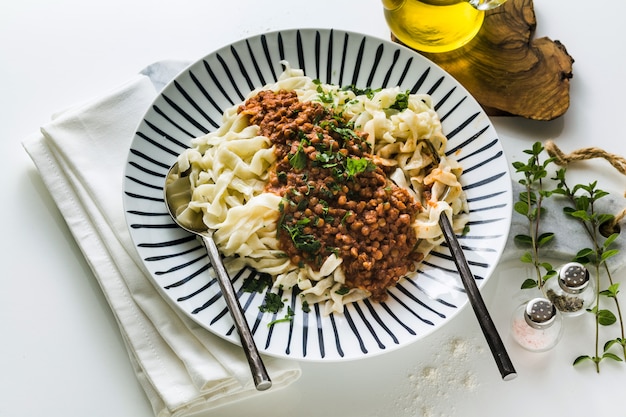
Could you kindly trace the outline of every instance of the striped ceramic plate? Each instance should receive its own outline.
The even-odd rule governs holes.
[[[251,90],[275,81],[282,71],[281,60],[286,60],[309,76],[325,83],[373,88],[399,86],[403,89],[432,95],[449,141],[447,152],[460,162],[464,169],[462,180],[471,211],[469,233],[458,236],[478,285],[482,287],[493,271],[506,241],[511,219],[511,185],[508,166],[495,130],[480,106],[458,82],[430,61],[400,45],[353,32],[322,29],[305,29],[272,32],[242,40],[212,53],[191,65],[164,88],[145,115],[138,127],[130,149],[124,180],[124,201],[127,221],[134,243],[155,284],[169,300],[205,328],[235,343],[240,343],[203,247],[195,238],[175,226],[165,208],[162,189],[167,169],[193,138],[217,129],[225,109],[242,101]],[[444,245],[430,255],[415,274],[404,279],[390,291],[386,302],[376,303],[365,300],[348,305],[344,314],[323,315],[317,305],[308,312],[301,311],[299,298],[289,290],[280,294],[296,313],[291,321],[268,325],[286,313],[271,314],[258,311],[265,294],[241,290],[245,280],[259,278],[259,272],[249,269],[229,271],[260,351],[270,355],[301,360],[324,361],[350,360],[388,352],[431,334],[456,315],[468,301],[448,248]]]

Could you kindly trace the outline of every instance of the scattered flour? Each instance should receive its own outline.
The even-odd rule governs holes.
[[[396,408],[390,415],[400,417],[404,416],[419,417],[446,417],[458,415],[457,410],[451,404],[451,399],[470,394],[479,387],[479,381],[475,374],[475,367],[474,362],[484,353],[485,349],[478,341],[453,338],[442,343],[440,351],[430,358],[430,363],[407,370],[406,380],[401,381],[401,388],[397,391],[394,404]]]

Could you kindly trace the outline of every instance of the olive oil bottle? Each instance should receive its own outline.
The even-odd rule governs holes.
[[[426,52],[446,52],[461,47],[472,39],[481,28],[485,12],[476,8],[466,0],[383,0],[385,18],[391,31],[401,42],[414,49]]]

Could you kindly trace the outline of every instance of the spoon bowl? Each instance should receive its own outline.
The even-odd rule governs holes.
[[[257,348],[228,274],[224,266],[216,244],[212,237],[213,231],[207,228],[202,221],[202,216],[199,214],[191,219],[180,220],[179,216],[187,207],[191,199],[191,187],[188,172],[179,172],[178,163],[175,163],[169,170],[166,177],[164,188],[164,199],[169,213],[176,224],[185,230],[200,237],[202,242],[206,249],[211,263],[216,274],[221,291],[240,338],[243,349],[250,367],[253,379],[257,390],[261,391],[269,389],[272,383]]]

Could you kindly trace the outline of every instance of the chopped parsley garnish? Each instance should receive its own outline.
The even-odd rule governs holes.
[[[314,83],[318,85],[317,86],[316,90],[318,94],[318,96],[321,102],[326,104],[330,104],[334,103],[334,97],[335,97],[332,91],[325,92],[323,88],[320,81],[315,79]]]
[[[289,159],[290,164],[294,169],[301,170],[306,167],[307,159],[306,154],[303,148],[309,144],[306,140],[301,140],[299,144],[298,148],[295,154],[290,154]]]
[[[345,295],[349,293],[350,289],[348,287],[342,286],[342,287],[338,289],[338,290],[334,292],[339,295]]]
[[[274,320],[268,323],[268,327],[270,327],[275,324],[283,322],[288,322],[292,321],[293,317],[294,317],[295,313],[292,308],[288,306],[286,315],[282,318]]]
[[[395,101],[390,107],[390,109],[399,110],[397,111],[402,111],[408,108],[408,102],[410,93],[407,89],[407,91],[403,93],[399,93],[396,97]]]
[[[321,245],[320,241],[313,235],[304,233],[303,229],[310,221],[310,219],[306,218],[300,220],[294,225],[282,224],[283,229],[287,231],[296,249],[303,251],[303,252],[314,253],[320,249]]]
[[[263,304],[259,306],[259,310],[262,312],[277,313],[284,307],[284,303],[281,299],[280,295],[268,291],[265,295]]]
[[[266,288],[271,285],[272,281],[272,276],[266,273],[262,273],[257,277],[253,274],[244,280],[242,287],[242,291],[250,293],[254,292],[261,293]]]
[[[363,89],[359,88],[352,84],[342,88],[343,91],[350,91],[354,92],[354,94],[358,96],[360,95],[364,95],[370,99],[373,97],[376,92],[380,91],[380,88],[378,89],[367,88]]]
[[[346,160],[346,171],[348,178],[351,178],[362,172],[369,172],[374,171],[376,167],[374,163],[370,160],[365,158],[359,158],[351,157]]]

